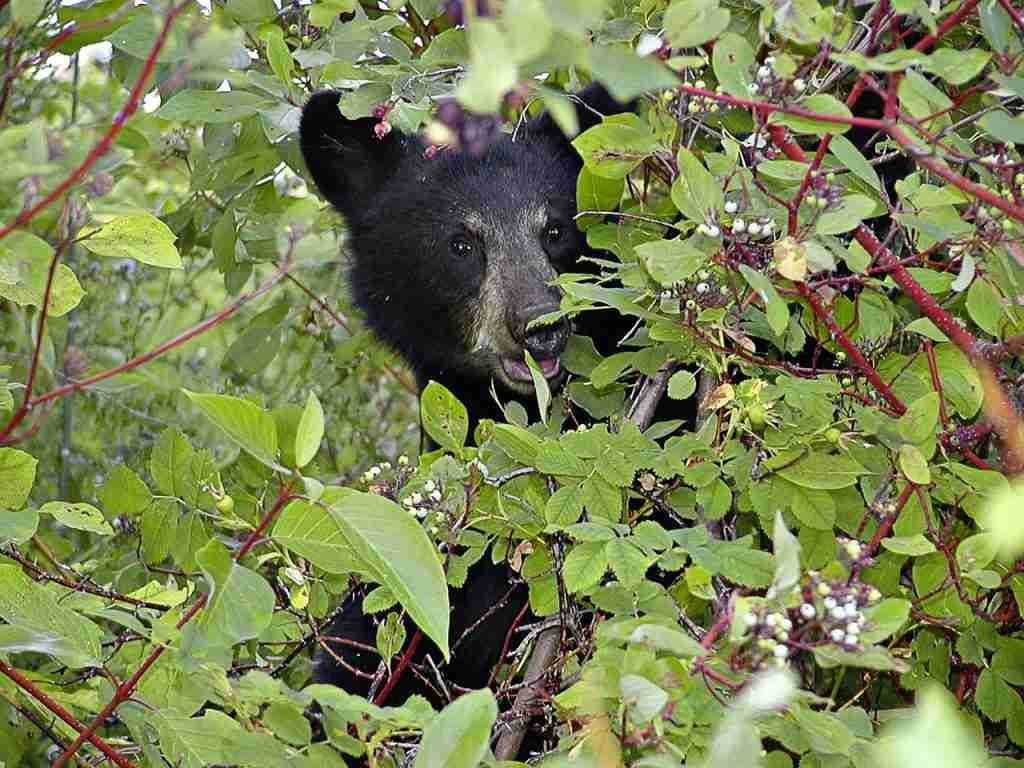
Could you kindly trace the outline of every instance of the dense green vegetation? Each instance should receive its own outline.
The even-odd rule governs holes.
[[[329,766],[357,756],[375,766],[476,766],[513,758],[499,736],[526,714],[544,723],[544,766],[1014,766],[1024,759],[1024,507],[1020,353],[1024,343],[1024,11],[1013,0],[720,2],[716,0],[317,1],[312,4],[243,0],[197,4],[0,0],[0,765]],[[469,152],[528,111],[549,110],[567,133],[576,132],[568,93],[593,79],[640,107],[579,134],[578,203],[589,244],[607,251],[603,279],[562,275],[563,310],[621,312],[637,322],[618,353],[603,358],[576,336],[562,361],[574,377],[555,394],[537,377],[541,422],[530,424],[521,407],[467,435],[465,409],[439,386],[423,394],[423,426],[441,449],[420,456],[419,404],[407,370],[363,329],[345,290],[344,223],[307,189],[296,134],[302,103],[319,86],[343,88],[341,111]],[[550,620],[513,633],[493,689],[459,695],[439,714],[420,699],[393,708],[310,683],[310,653],[354,573],[375,584],[363,607],[382,616],[376,648],[389,663],[381,678],[404,674],[402,611],[447,651],[448,591],[477,559],[507,554],[528,584],[531,611]],[[696,421],[649,421],[660,397],[698,402]],[[545,695],[530,695],[522,674],[539,659]]]

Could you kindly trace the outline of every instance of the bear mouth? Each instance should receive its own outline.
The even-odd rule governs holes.
[[[525,361],[513,358],[501,358],[501,367],[506,379],[512,384],[531,385],[533,380],[530,370]],[[562,372],[560,357],[541,358],[536,361],[544,377],[549,380],[556,379]]]

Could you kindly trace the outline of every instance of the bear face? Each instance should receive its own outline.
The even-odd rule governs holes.
[[[548,115],[533,119],[476,155],[453,151],[429,152],[424,142],[394,130],[378,139],[373,118],[347,120],[338,111],[339,93],[323,92],[314,95],[304,109],[300,130],[302,152],[317,187],[347,220],[352,263],[350,278],[356,304],[365,312],[369,326],[408,361],[422,387],[430,378],[441,382],[466,404],[474,421],[497,410],[489,395],[492,380],[503,399],[533,394],[533,382],[523,356],[528,350],[554,388],[561,384],[564,374],[559,358],[571,331],[566,319],[532,328],[530,323],[559,309],[560,291],[550,283],[561,273],[574,268],[587,243],[575,224],[576,179],[582,164],[569,142]],[[577,107],[581,130],[596,123],[602,115],[624,111],[602,88],[592,87],[579,94]]]

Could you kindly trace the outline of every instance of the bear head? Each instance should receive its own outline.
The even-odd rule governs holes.
[[[475,419],[495,410],[488,394],[493,380],[499,393],[509,398],[531,394],[534,386],[523,353],[528,350],[555,388],[564,376],[559,359],[571,331],[565,319],[539,326],[530,324],[559,308],[560,292],[552,283],[559,273],[574,269],[587,244],[576,226],[576,180],[582,160],[547,113],[521,124],[514,133],[502,136],[478,154],[449,150],[434,152],[419,138],[393,130],[378,138],[375,118],[347,119],[339,112],[339,92],[325,91],[314,94],[304,108],[300,130],[301,147],[308,169],[320,192],[346,218],[351,258],[350,280],[355,300],[375,333],[403,356],[415,372],[421,387],[430,379],[438,380],[461,398]],[[626,110],[596,84],[573,96],[581,131],[599,122],[602,116]]]

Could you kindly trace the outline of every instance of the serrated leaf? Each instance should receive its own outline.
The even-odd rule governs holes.
[[[641,675],[623,674],[619,682],[620,694],[631,720],[638,725],[646,723],[659,715],[668,702],[668,693],[662,688]]]
[[[182,389],[183,393],[238,446],[265,464],[272,465],[276,459],[278,447],[276,423],[271,415],[249,400],[231,396],[200,393]]]
[[[300,469],[310,462],[317,454],[324,434],[325,426],[323,409],[315,393],[311,391],[308,396],[307,401],[300,418],[295,437],[295,450],[296,464]]]
[[[833,754],[848,755],[853,744],[854,736],[845,722],[833,713],[816,711],[803,706],[796,706],[791,709],[791,713],[814,751],[825,754]]]
[[[990,669],[984,669],[979,676],[974,698],[979,710],[990,720],[994,722],[1001,722],[1008,717],[1019,700],[1016,694],[1010,686]]]
[[[577,522],[583,514],[583,494],[581,486],[575,485],[561,487],[553,493],[546,503],[544,511],[545,520],[556,529],[570,525]]]
[[[599,584],[608,568],[605,541],[585,541],[574,546],[565,557],[562,574],[566,589],[572,594],[582,593]]]
[[[860,476],[871,473],[851,457],[840,454],[825,454],[812,451],[802,458],[778,470],[778,474],[785,479],[801,487],[822,490],[836,490],[856,484]]]
[[[181,257],[175,245],[176,235],[165,223],[148,213],[141,212],[118,217],[94,229],[87,231],[79,242],[84,248],[97,255],[115,258],[128,258],[153,266],[176,269],[182,269]]]
[[[733,582],[750,588],[765,588],[771,584],[776,570],[775,558],[769,553],[729,542],[715,546],[714,551],[721,559],[720,575]]]
[[[97,491],[97,496],[102,505],[113,515],[128,515],[133,516],[138,514],[148,507],[152,499],[152,495],[149,489],[131,469],[124,465],[118,465],[111,470],[110,474]]]
[[[651,561],[639,548],[622,538],[612,540],[606,544],[606,557],[616,577],[624,586],[631,587],[638,585],[642,581]]]

